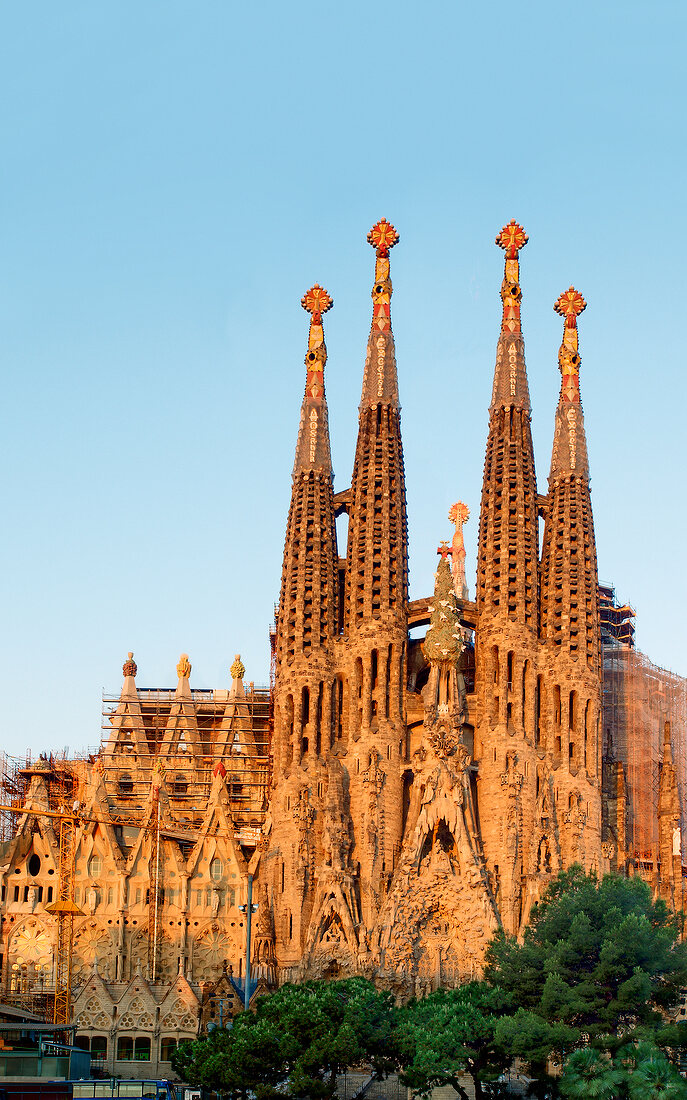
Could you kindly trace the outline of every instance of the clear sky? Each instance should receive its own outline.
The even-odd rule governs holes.
[[[447,508],[461,498],[473,512],[465,532],[471,593],[487,417],[499,320],[503,255],[493,237],[513,217],[531,237],[521,257],[523,315],[540,491],[545,491],[559,381],[557,355],[563,324],[551,305],[572,282],[589,301],[580,323],[581,383],[588,435],[600,576],[637,607],[638,644],[656,663],[687,674],[684,277],[685,119],[685,3],[541,3],[249,4],[218,0],[35,0],[0,4],[0,340],[2,348],[1,746],[12,753],[98,744],[101,691],[119,691],[122,660],[134,649],[140,686],[173,686],[179,652],[191,654],[193,686],[227,686],[233,654],[241,651],[249,679],[265,684],[269,668],[268,630],[278,592],[291,469],[305,375],[307,323],[299,298],[315,280],[326,286],[336,303],[325,319],[328,400],[337,490],[350,484],[374,265],[366,231],[384,215],[402,235],[392,255],[393,304],[408,487],[412,596],[431,592],[438,540],[450,537]]]

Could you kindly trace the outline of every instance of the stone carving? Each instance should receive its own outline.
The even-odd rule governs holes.
[[[519,282],[519,270],[518,255],[520,250],[526,245],[528,238],[523,228],[513,220],[504,226],[496,238],[496,244],[505,251],[506,256],[504,280],[501,289],[501,295],[503,303],[503,309],[502,332],[520,333],[520,305],[522,294]],[[511,396],[515,396],[515,385],[511,384]]]
[[[127,660],[124,663],[122,669],[124,677],[135,677],[137,673],[137,665],[133,658],[134,657],[133,652],[130,651],[127,656]]]
[[[245,674],[245,667],[241,659],[240,654],[236,654],[233,662],[230,668],[231,679],[242,680]]]
[[[327,796],[324,809],[322,842],[324,865],[336,871],[348,871],[352,843],[350,817],[345,806],[343,786],[343,769],[340,762],[337,758],[330,756],[327,762],[328,775]]]
[[[188,679],[190,676],[192,667],[187,654],[183,653],[181,655],[176,669],[179,679]]]
[[[459,598],[468,599],[468,590],[465,573],[465,562],[466,554],[463,535],[463,526],[469,518],[470,513],[468,508],[463,502],[459,501],[451,506],[448,515],[449,522],[455,524],[455,531],[451,545],[451,570],[453,579],[454,591]]]
[[[298,857],[300,865],[304,870],[310,865],[310,841],[311,831],[314,819],[314,810],[309,801],[309,792],[307,787],[303,787],[299,792],[297,801],[293,811],[293,816],[298,828]]]
[[[258,910],[253,942],[252,965],[257,976],[264,978],[270,985],[276,983],[276,968],[275,935],[271,909],[266,884],[261,884],[259,891]]]
[[[105,926],[95,919],[87,919],[76,929],[74,937],[72,970],[77,981],[85,981],[91,970],[94,960],[97,959],[99,975],[106,981],[114,980],[115,975],[114,958],[114,948],[111,934]]]
[[[227,959],[240,957],[241,946],[239,939],[242,930],[238,929],[234,940],[230,939],[226,931],[222,930],[217,923],[203,931],[193,945],[193,973],[196,980],[212,980],[218,977],[222,972],[223,965]]]

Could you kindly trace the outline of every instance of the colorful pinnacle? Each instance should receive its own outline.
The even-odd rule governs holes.
[[[396,245],[400,238],[398,233],[392,224],[383,218],[374,225],[367,235],[367,240],[375,249],[378,256],[388,256],[390,249]]]
[[[575,329],[577,316],[583,312],[587,304],[580,292],[571,286],[568,290],[561,294],[554,305],[554,310],[560,315],[566,318],[566,327]]]
[[[373,303],[373,316],[372,329],[380,333],[387,333],[391,332],[390,302],[392,287],[390,275],[389,250],[399,242],[399,235],[393,225],[385,219],[380,219],[368,233],[367,240],[376,250],[375,281],[372,293]]]
[[[521,332],[520,323],[520,303],[522,295],[519,280],[519,252],[527,243],[528,237],[521,225],[513,220],[502,228],[495,240],[497,245],[505,251],[505,271],[501,291],[503,306],[502,333],[517,333]]]
[[[510,220],[512,221],[502,228],[496,239],[496,244],[500,247],[505,250],[507,259],[516,260],[519,252],[527,243],[528,237],[522,226],[515,222],[515,220]]]
[[[568,290],[561,294],[554,305],[554,310],[565,319],[563,339],[559,352],[558,361],[562,376],[561,399],[568,403],[580,403],[579,384],[579,369],[581,361],[578,349],[577,317],[586,309],[586,303],[581,293],[571,286]]]
[[[327,356],[322,323],[322,314],[328,311],[333,305],[333,300],[326,290],[317,283],[306,292],[301,300],[301,305],[311,316],[308,343],[308,349],[305,359],[307,369],[306,386],[306,397],[320,404],[324,394],[324,368]]]
[[[333,306],[333,300],[325,289],[315,283],[304,295],[301,301],[302,307],[314,317],[328,311]]]

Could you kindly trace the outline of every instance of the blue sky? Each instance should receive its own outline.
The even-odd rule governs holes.
[[[545,492],[559,379],[556,359],[562,329],[551,305],[572,282],[589,302],[580,322],[581,382],[589,446],[600,574],[638,608],[638,644],[657,663],[687,674],[684,471],[686,385],[684,376],[685,10],[682,3],[543,4],[238,5],[227,2],[37,2],[0,6],[0,286],[2,501],[0,634],[3,710],[0,745],[13,752],[94,745],[100,740],[100,691],[119,689],[126,650],[135,650],[141,686],[170,686],[180,651],[191,654],[194,686],[226,686],[233,654],[241,651],[249,679],[268,681],[267,633],[278,588],[308,331],[299,298],[315,280],[326,286],[336,302],[325,320],[328,397],[337,489],[350,482],[374,265],[366,231],[384,215],[402,234],[392,255],[393,305],[408,485],[412,596],[431,591],[438,540],[449,537],[448,506],[459,497],[468,504],[468,580],[474,594],[474,552],[489,399],[499,321],[502,255],[493,237],[511,217],[523,223],[531,240],[522,254],[523,315],[540,491]]]

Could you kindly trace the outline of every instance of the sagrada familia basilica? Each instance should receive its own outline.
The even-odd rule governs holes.
[[[324,319],[333,299],[316,284],[301,301],[309,316],[305,387],[296,447],[278,609],[272,637],[273,681],[268,690],[248,682],[239,656],[232,665],[230,687],[214,690],[192,689],[190,660],[181,655],[176,690],[141,688],[129,653],[120,695],[105,697],[105,734],[99,754],[82,759],[43,758],[5,769],[3,802],[15,798],[10,830],[0,848],[2,999],[38,1003],[62,981],[82,1041],[111,1073],[167,1075],[175,1043],[239,1011],[245,990],[246,907],[255,901],[249,994],[288,980],[363,974],[404,998],[479,975],[488,941],[499,928],[520,936],[537,899],[558,870],[577,863],[590,872],[640,873],[673,909],[682,910],[686,681],[652,665],[634,649],[633,609],[617,605],[612,587],[599,586],[580,380],[579,322],[586,301],[572,286],[554,302],[563,329],[558,358],[561,381],[546,494],[539,491],[535,468],[521,310],[520,256],[528,236],[512,221],[496,237],[506,259],[480,509],[475,601],[468,596],[462,528],[469,511],[460,501],[450,511],[454,539],[440,544],[434,594],[409,600],[407,519],[398,373],[391,319],[391,251],[400,239],[392,224],[381,219],[367,235],[375,255],[371,326],[365,359],[351,488],[334,493],[325,387]],[[338,546],[336,519],[348,515],[347,546]]]

